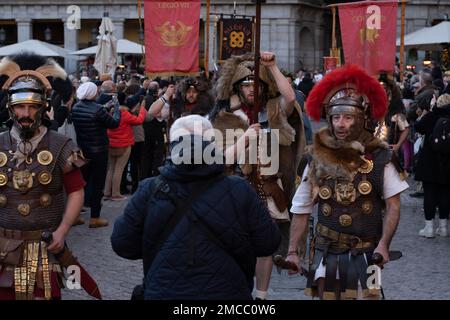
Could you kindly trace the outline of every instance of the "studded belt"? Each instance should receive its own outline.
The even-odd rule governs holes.
[[[19,240],[29,240],[27,241],[34,240],[39,240],[41,239],[43,230],[27,231],[15,230],[0,228],[0,237],[5,238]]]
[[[316,231],[317,229],[317,235],[316,240],[318,245],[325,244],[325,242],[332,242],[331,246],[340,249],[368,249],[373,248],[376,246],[378,239],[375,237],[365,238],[361,238],[357,236],[349,234],[340,233],[325,226],[317,222]]]

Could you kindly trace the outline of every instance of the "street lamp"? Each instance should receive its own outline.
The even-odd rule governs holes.
[[[6,33],[3,27],[0,30],[0,44],[3,44],[5,42],[6,38]]]
[[[50,28],[48,27],[47,27],[44,32],[44,38],[46,42],[47,40],[47,42],[51,40],[52,36],[52,32]]]

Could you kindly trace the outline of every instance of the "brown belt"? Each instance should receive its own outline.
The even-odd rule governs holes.
[[[375,247],[377,240],[378,239],[374,237],[370,238],[361,238],[357,236],[349,234],[340,233],[325,226],[319,223],[317,223],[316,229],[319,237],[324,237],[331,240],[331,241],[336,242],[335,246],[341,247],[347,247],[357,249],[367,249]]]
[[[19,240],[41,240],[43,230],[29,231],[14,230],[6,229],[0,227],[0,237],[5,238]]]

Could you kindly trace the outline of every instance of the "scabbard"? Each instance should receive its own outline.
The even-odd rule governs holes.
[[[78,267],[80,271],[80,284],[83,289],[91,296],[95,298],[101,300],[102,298],[98,286],[95,281],[78,261],[73,255],[69,248],[66,245],[63,250],[59,253],[55,255],[56,258],[61,265],[66,268],[70,266],[74,265]]]

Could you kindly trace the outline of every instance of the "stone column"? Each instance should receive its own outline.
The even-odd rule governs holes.
[[[17,27],[17,32],[18,42],[20,42],[32,39],[32,36],[31,19],[22,18],[20,19],[16,19]]]
[[[118,39],[123,39],[124,37],[124,19],[113,19],[113,23],[115,28],[113,35]]]
[[[67,19],[62,19],[64,26],[63,25],[64,32],[64,48],[70,51],[71,52],[78,50],[78,30],[74,28],[68,28],[67,23]],[[77,61],[76,57],[78,56],[69,55],[69,56],[65,58],[65,69],[68,74],[73,73],[77,71]]]

